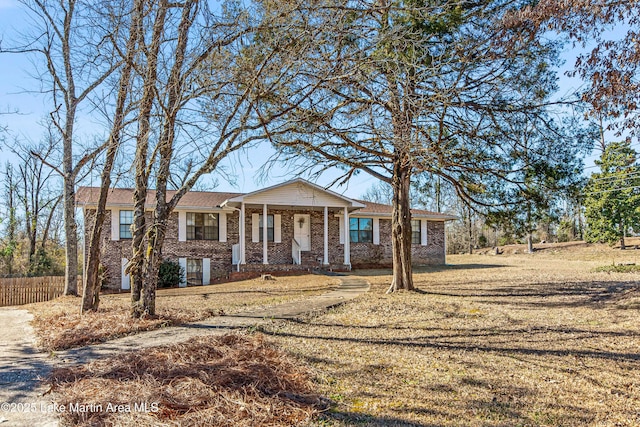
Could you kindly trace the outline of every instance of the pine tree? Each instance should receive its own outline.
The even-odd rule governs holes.
[[[614,142],[606,146],[599,160],[595,162],[600,168],[601,172],[592,174],[587,185],[585,201],[587,228],[585,238],[587,242],[605,242],[611,244],[620,241],[621,250],[625,248],[625,237],[630,230],[637,232],[640,228],[640,165],[637,160],[637,153],[630,145],[630,140],[622,142]]]

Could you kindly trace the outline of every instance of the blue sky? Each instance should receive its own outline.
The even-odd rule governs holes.
[[[38,142],[43,134],[44,128],[40,125],[52,107],[47,104],[47,98],[41,94],[30,92],[37,88],[37,82],[31,77],[33,66],[26,56],[17,54],[0,54],[0,112],[19,112],[15,114],[0,114],[0,126],[8,126],[13,136]],[[234,184],[218,177],[216,191],[231,191],[248,192],[294,178],[286,169],[273,168],[273,174],[266,181],[258,179],[261,162],[270,156],[272,152],[267,143],[244,154],[234,156],[226,162],[226,170],[235,175]],[[0,40],[3,40],[3,46],[15,39],[22,29],[29,23],[22,6],[16,0],[0,0]],[[377,180],[367,174],[361,173],[350,181],[348,185],[332,188],[332,190],[353,197],[359,197]],[[339,175],[336,171],[323,174],[315,183],[326,187]],[[0,147],[0,166],[13,155],[4,147]]]
[[[13,135],[29,140],[38,141],[45,130],[39,124],[48,113],[50,106],[46,104],[47,98],[42,95],[28,91],[37,88],[37,83],[30,75],[34,67],[25,56],[16,54],[1,54],[0,59],[0,111],[4,112],[17,110],[19,114],[0,115],[0,125],[7,125]],[[231,185],[224,179],[218,179],[219,185],[216,189],[220,191],[234,191],[249,192],[258,188],[278,183],[294,177],[283,169],[274,169],[271,177],[266,181],[258,181],[257,176],[261,161],[270,155],[271,151],[266,143],[262,148],[255,149],[245,154],[230,159],[226,169],[236,176],[235,185]],[[0,39],[4,40],[3,45],[14,40],[19,31],[25,28],[28,22],[20,4],[15,0],[0,0]],[[351,197],[359,197],[372,185],[376,183],[376,179],[362,172],[350,181],[349,185],[331,189]],[[560,95],[574,90],[581,84],[577,80],[561,75],[560,86]],[[334,172],[325,174],[315,181],[321,185],[328,185],[339,175]],[[573,64],[574,56],[570,51],[565,54],[568,68]],[[3,146],[0,152],[0,164],[10,155]],[[587,165],[592,165],[592,159],[587,159]]]

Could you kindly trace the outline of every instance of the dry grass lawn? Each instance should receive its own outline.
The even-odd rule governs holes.
[[[640,274],[596,272],[596,267],[617,262],[640,262],[640,251],[620,251],[601,246],[547,246],[535,254],[473,255],[450,256],[446,267],[425,269],[415,274],[415,281],[422,293],[406,292],[393,295],[384,294],[391,280],[388,271],[367,272],[373,290],[359,298],[324,314],[297,322],[281,322],[264,330],[280,346],[287,349],[313,370],[318,391],[334,401],[334,407],[315,420],[313,425],[518,426],[639,426],[640,419]]]
[[[65,424],[81,425],[344,426],[639,426],[640,422],[640,273],[604,272],[595,268],[615,263],[640,263],[640,251],[616,251],[603,246],[567,245],[546,245],[542,251],[525,255],[515,246],[499,256],[479,255],[449,256],[449,265],[416,271],[415,282],[421,292],[385,293],[390,281],[389,271],[360,272],[373,284],[370,292],[325,313],[295,321],[276,321],[262,327],[262,334],[197,339],[167,347],[157,347],[55,372],[52,379],[57,403],[113,404],[139,402],[158,403],[158,412],[108,413],[104,410],[64,415]],[[299,298],[325,289],[336,282],[310,285],[305,278],[291,278],[302,286],[276,292],[270,283],[255,284],[269,289],[260,291],[230,283],[228,289],[208,296],[196,293],[218,287],[188,289],[195,295],[164,295],[158,300],[161,310],[188,310],[192,301],[213,300],[193,310],[242,310],[250,300],[259,304],[279,302],[261,298]],[[115,296],[106,300],[119,304]],[[289,279],[279,279],[277,287]]]
[[[130,293],[102,295],[99,312],[79,315],[81,298],[63,297],[48,302],[32,304],[25,306],[34,316],[33,324],[41,347],[48,351],[58,350],[100,342],[141,331],[201,320],[215,315],[233,314],[250,309],[267,307],[282,303],[303,299],[326,292],[339,284],[339,280],[331,277],[316,275],[278,277],[274,280],[257,279],[206,286],[158,290],[156,305],[157,317],[135,321],[129,317]]]

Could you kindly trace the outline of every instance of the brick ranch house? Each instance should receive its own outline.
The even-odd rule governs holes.
[[[163,258],[178,261],[187,274],[183,285],[208,285],[214,280],[228,277],[239,272],[268,272],[306,270],[318,268],[341,270],[362,267],[390,267],[392,257],[391,234],[391,206],[351,199],[301,179],[296,179],[246,194],[215,192],[189,192],[180,201],[170,219],[163,251]],[[110,189],[106,208],[110,211],[104,224],[102,240],[102,263],[107,272],[108,288],[129,290],[129,279],[123,271],[131,255],[131,226],[133,218],[133,189]],[[412,253],[414,265],[445,264],[446,245],[444,227],[445,221],[455,219],[454,216],[422,210],[412,210]],[[84,214],[85,251],[100,188],[82,187],[77,191],[77,201]],[[155,192],[150,192],[147,201],[148,210],[153,209]]]

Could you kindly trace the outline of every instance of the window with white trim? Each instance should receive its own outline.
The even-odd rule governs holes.
[[[419,220],[411,220],[412,236],[412,244],[421,244],[421,221]]]
[[[199,258],[187,258],[187,264],[186,273],[187,285],[203,285],[203,259]]]
[[[350,218],[349,223],[349,231],[350,241],[356,243],[373,243],[373,218]]]
[[[133,210],[120,210],[119,215],[119,239],[132,239],[132,234],[131,227],[133,223]]]
[[[198,213],[186,212],[186,240],[219,240],[219,218],[218,214],[210,213]]]
[[[274,242],[274,214],[267,214],[267,242]],[[259,216],[259,241],[262,242],[263,240],[263,216],[261,213]]]

